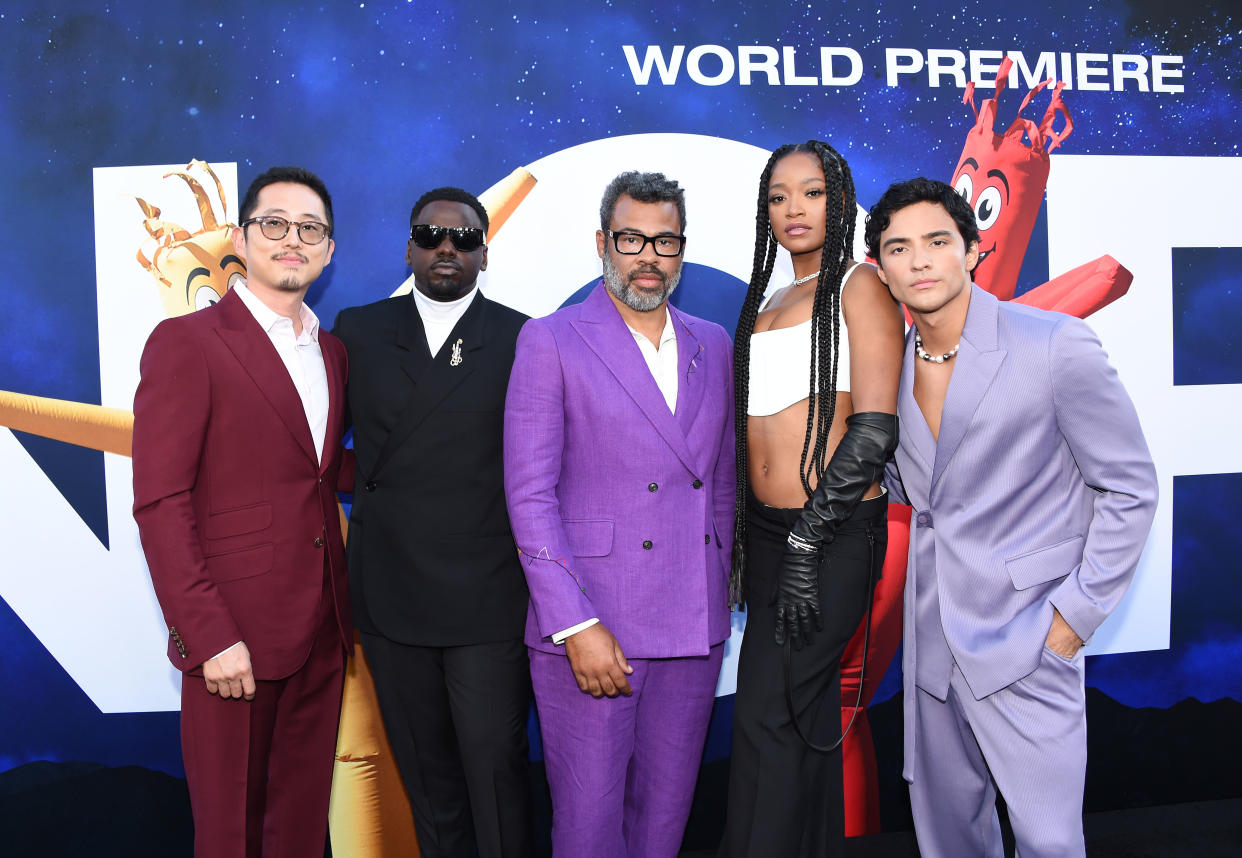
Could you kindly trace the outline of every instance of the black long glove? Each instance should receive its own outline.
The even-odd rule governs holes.
[[[847,429],[813,495],[790,531],[779,570],[775,612],[775,642],[783,646],[787,632],[794,649],[811,642],[813,630],[823,630],[818,597],[818,567],[824,546],[832,542],[838,525],[849,517],[869,487],[879,479],[898,442],[898,421],[896,415],[880,412],[859,412],[846,418]]]

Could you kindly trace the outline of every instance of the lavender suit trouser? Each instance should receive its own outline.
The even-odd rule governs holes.
[[[541,730],[553,809],[552,837],[554,858],[677,858],[692,801],[723,654],[723,644],[717,644],[706,656],[662,659],[628,659],[634,673],[628,677],[634,695],[596,699],[578,689],[567,657],[530,649],[531,674]]]
[[[1019,858],[1073,858],[1086,855],[1081,817],[1086,764],[1086,730],[1083,652],[1068,661],[1045,647],[1036,671],[979,701],[973,695],[955,662],[944,702],[920,688],[915,688],[915,775],[909,790],[919,849],[924,858],[1000,857],[1004,854],[995,804],[998,788],[1006,803]]]

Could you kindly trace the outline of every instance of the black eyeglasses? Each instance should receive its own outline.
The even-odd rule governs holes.
[[[640,233],[627,231],[615,232],[609,230],[608,235],[612,238],[615,249],[618,253],[626,255],[636,255],[641,253],[650,242],[656,255],[664,257],[675,257],[681,254],[685,243],[685,235],[666,234],[654,236],[647,236]]]
[[[432,250],[440,246],[447,234],[453,246],[458,252],[467,253],[475,251],[484,245],[485,238],[483,230],[477,227],[448,227],[426,224],[416,224],[411,227],[410,239],[420,248]]]
[[[309,245],[317,245],[331,235],[331,228],[326,224],[316,221],[295,222],[275,215],[270,215],[251,218],[243,221],[241,225],[243,229],[249,225],[257,223],[263,236],[270,240],[277,241],[285,238],[291,226],[296,227],[299,239],[303,243]]]

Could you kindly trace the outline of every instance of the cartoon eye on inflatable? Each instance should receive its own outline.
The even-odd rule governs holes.
[[[978,229],[983,231],[995,224],[999,217],[1003,206],[1003,201],[998,186],[988,186],[981,192],[974,208]],[[969,179],[966,175],[957,182],[960,189],[963,179],[969,184]]]
[[[953,189],[969,203],[973,201],[973,182],[969,174],[963,173],[957,180]]]
[[[221,296],[212,286],[205,285],[200,287],[195,291],[194,302],[194,309],[197,311],[205,308],[218,302]]]

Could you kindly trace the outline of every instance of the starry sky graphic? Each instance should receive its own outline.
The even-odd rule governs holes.
[[[1059,151],[1070,154],[1239,156],[1242,14],[1227,0],[1048,0],[1011,12],[994,2],[723,2],[625,3],[608,0],[537,0],[506,8],[486,2],[255,3],[220,0],[213,4],[14,0],[0,9],[0,161],[7,172],[0,190],[5,239],[0,248],[7,312],[0,314],[0,389],[95,403],[100,396],[91,169],[113,166],[237,161],[241,186],[271,164],[300,163],[320,174],[334,194],[337,250],[333,265],[308,297],[326,323],[342,308],[383,297],[403,279],[409,205],[426,188],[449,184],[482,191],[515,169],[561,149],[603,137],[659,131],[722,136],[767,148],[811,138],[827,139],[849,159],[863,206],[870,205],[890,182],[920,174],[949,179],[973,116],[956,86],[929,87],[926,75],[905,77],[897,88],[885,85],[885,49],[1022,50],[1030,63],[1041,51],[1183,56],[1183,93],[1065,91],[1076,129]],[[770,86],[760,74],[749,85],[698,86],[682,68],[676,85],[636,85],[621,46],[629,44],[642,56],[647,45],[724,46],[794,46],[799,75],[819,73],[818,47],[848,46],[862,56],[862,79],[854,86]],[[87,517],[101,515],[102,456],[28,437],[23,440]],[[1138,670],[1116,669],[1114,694],[1130,693],[1130,704],[1171,702],[1146,685],[1125,684]],[[0,623],[12,663],[32,663],[12,618]],[[1000,118],[1012,120],[1025,86],[1003,97]],[[1212,635],[1241,650],[1236,617],[1228,635],[1213,626]],[[1037,120],[1048,102],[1039,96],[1024,114]],[[1153,186],[1153,205],[1158,205],[1159,176],[1139,176]],[[715,74],[719,62],[707,57],[701,70]],[[1096,659],[1115,665],[1139,655]]]
[[[185,3],[15,4],[0,13],[0,68],[9,84],[0,105],[0,148],[10,173],[2,189],[9,240],[0,254],[17,303],[0,330],[16,347],[0,361],[0,380],[34,381],[49,396],[64,379],[85,399],[77,379],[95,352],[89,170],[96,166],[236,160],[241,184],[271,164],[297,162],[317,170],[336,193],[338,258],[332,277],[310,296],[325,319],[403,279],[402,256],[409,202],[423,189],[445,183],[483,190],[515,168],[558,150],[604,136],[663,131],[729,136],[765,148],[812,137],[827,139],[848,157],[865,207],[893,180],[914,175],[948,176],[972,118],[956,86],[928,87],[925,75],[904,77],[898,88],[884,85],[884,48],[1022,50],[1031,61],[1041,51],[1183,55],[1185,93],[1065,92],[1076,130],[1060,151],[1075,154],[1238,155],[1242,19],[1222,2],[1181,2],[1176,20],[1153,2],[1040,3],[1027,12],[996,13],[994,3],[635,4],[606,2],[533,2],[505,12],[487,3],[361,2],[314,6],[225,2],[210,11]],[[818,72],[818,46],[851,46],[863,59],[863,79],[849,87],[769,86],[761,74],[750,84],[693,85],[683,70],[674,86],[634,84],[621,45],[646,45],[795,46],[800,75]],[[1009,92],[1002,102],[1001,119],[1013,117],[1021,94]],[[53,330],[82,334],[49,350]],[[1047,101],[1037,98],[1026,114],[1037,119]]]

